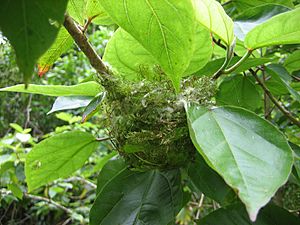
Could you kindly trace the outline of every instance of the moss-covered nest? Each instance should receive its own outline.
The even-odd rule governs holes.
[[[133,168],[141,170],[150,169],[168,169],[181,167],[192,161],[194,157],[195,149],[190,139],[188,129],[184,107],[184,101],[196,102],[202,105],[211,105],[216,88],[214,83],[206,77],[196,79],[192,78],[187,79],[182,82],[182,89],[180,94],[175,94],[171,83],[165,80],[153,82],[143,81],[136,83],[123,81],[117,85],[112,86],[114,82],[106,86],[108,93],[106,105],[107,114],[110,130],[110,134],[114,139],[114,143],[121,156],[124,157],[128,164]]]

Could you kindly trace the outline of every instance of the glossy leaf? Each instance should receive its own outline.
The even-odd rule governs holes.
[[[284,209],[274,205],[269,205],[262,209],[260,214],[258,217],[256,222],[251,222],[247,217],[246,211],[245,211],[243,206],[239,204],[235,204],[225,209],[222,208],[217,210],[200,220],[198,225],[216,225],[220,224],[225,225],[231,225],[235,224],[242,225],[282,225],[286,224],[293,225],[298,225],[300,222],[299,218],[295,217],[295,216]]]
[[[223,80],[219,87],[217,92],[216,99],[218,105],[228,105],[237,106],[248,109],[254,111],[262,106],[262,96],[259,92],[255,85],[248,77],[239,75],[235,76]]]
[[[86,16],[86,5],[88,0],[69,0],[68,2],[67,11],[70,16],[77,22],[81,25],[83,26],[85,22]]]
[[[188,175],[193,185],[206,196],[216,201],[222,205],[226,205],[231,202],[235,199],[235,194],[233,190],[226,184],[222,177],[209,167],[201,156],[197,156],[195,162],[188,166]]]
[[[83,166],[85,162],[92,153],[97,148],[98,144],[93,135],[80,131],[71,131],[71,132],[59,134],[46,139],[34,146],[30,152],[27,155],[25,163],[25,169],[26,181],[28,186],[29,192],[39,187],[55,180],[59,178],[63,178],[68,176]]]
[[[87,83],[83,83],[76,85],[71,86],[57,85],[40,85],[30,84],[26,90],[25,85],[21,84],[9,87],[3,88],[0,89],[0,92],[15,92],[28,93],[45,95],[52,96],[95,96],[101,91],[101,87],[98,83],[94,82],[85,82]]]
[[[275,16],[263,23],[257,26],[246,35],[245,40],[245,46],[250,49],[255,49],[267,46],[277,45],[284,44],[296,44],[300,43],[300,38],[299,40],[300,32],[300,27],[298,23],[300,19],[300,7],[291,11]]]
[[[260,24],[276,15],[286,12],[290,10],[290,8],[281,5],[273,4],[265,4],[267,5],[262,5],[255,7],[249,8],[251,9],[246,10],[235,19],[234,26],[234,32],[235,34],[239,39],[243,41],[248,32],[253,29]]]
[[[291,73],[295,71],[296,71],[300,70],[300,50],[296,50],[298,51],[295,51],[287,57],[284,63],[284,65],[288,72]]]
[[[228,46],[233,42],[234,38],[234,26],[233,22],[229,16],[226,13],[220,3],[214,0],[193,0],[196,13],[196,17],[199,22],[222,39]]]
[[[78,108],[85,107],[91,102],[93,98],[92,97],[80,96],[61,96],[57,98],[52,106],[51,110],[46,114],[50,114],[54,112],[65,110],[74,109]]]
[[[187,115],[191,139],[199,152],[204,158],[210,167],[220,174],[228,185],[235,189],[240,199],[246,206],[249,215],[252,221],[256,219],[259,209],[268,203],[279,187],[283,185],[287,180],[289,176],[293,162],[293,157],[291,149],[282,133],[279,132],[273,125],[249,111],[244,110],[240,108],[229,107],[217,108],[210,110],[201,106],[191,105],[187,107]]]
[[[210,76],[216,73],[222,65],[224,62],[225,58],[219,58],[221,59],[216,59],[207,63],[204,67],[197,72],[196,71],[196,75],[201,76]],[[272,59],[266,58],[249,58],[246,60],[240,65],[237,69],[232,72],[235,73],[240,73],[245,71],[253,67],[257,67],[258,66],[272,61]],[[239,61],[240,57],[236,57],[238,56],[234,57],[233,57],[229,65],[230,66],[234,65],[235,63]]]
[[[131,35],[148,51],[150,52],[159,63],[164,71],[172,81],[175,88],[179,91],[181,77],[189,65],[194,49],[194,38],[195,26],[193,8],[192,2],[189,0],[170,0],[166,1],[154,0],[147,0],[143,1],[139,0],[122,1],[116,0],[102,0],[101,3],[103,7],[110,16],[117,24]]]
[[[155,170],[144,172],[137,172],[131,171],[127,168],[125,163],[113,160],[106,164],[100,173],[98,178],[97,197],[90,213],[90,225],[111,224],[136,224],[155,225],[168,224],[173,221],[180,209],[183,196],[180,181],[180,170],[175,170],[162,172]]]
[[[38,63],[39,69],[39,73],[50,69],[51,67],[61,55],[71,48],[73,44],[73,40],[66,29],[62,27],[63,28],[60,28],[59,32],[54,42],[48,50],[39,58]]]
[[[103,100],[105,99],[106,93],[107,92],[103,92],[99,94],[96,97],[91,100],[85,109],[83,113],[82,120],[82,122],[86,122],[89,119],[99,111],[102,105]]]
[[[268,66],[267,65],[266,72],[272,77],[266,83],[271,92],[276,95],[282,95],[290,93],[293,98],[299,102],[300,102],[300,94],[295,90],[291,87],[292,78],[289,74],[284,67],[278,64],[272,64]]]
[[[39,58],[51,45],[55,39],[60,25],[63,21],[66,7],[68,0],[41,1],[37,0],[23,1],[25,0],[17,0],[13,1],[7,0],[1,0],[0,5],[0,28],[3,33],[8,39],[15,50],[17,59],[17,63],[24,76],[24,79],[26,83],[30,80],[33,72],[35,63]]]

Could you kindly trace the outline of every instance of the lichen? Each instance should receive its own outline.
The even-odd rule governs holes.
[[[182,90],[180,94],[175,93],[170,81],[166,80],[152,81],[145,80],[135,83],[127,81],[118,81],[118,85],[110,86],[108,92],[108,97],[106,101],[106,109],[108,121],[108,127],[110,127],[110,134],[114,139],[114,143],[121,156],[124,158],[131,167],[139,170],[154,169],[169,169],[183,166],[192,161],[194,157],[195,149],[189,137],[188,129],[183,101],[196,102],[202,105],[213,105],[212,99],[216,90],[215,84],[207,77],[201,78],[191,78],[185,79],[182,83]]]

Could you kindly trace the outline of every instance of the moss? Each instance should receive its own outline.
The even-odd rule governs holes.
[[[183,166],[194,159],[195,149],[190,139],[187,124],[183,101],[196,102],[203,105],[211,105],[216,88],[209,78],[204,77],[199,79],[190,78],[182,81],[182,92],[179,94],[175,94],[171,83],[167,80],[155,81],[143,81],[136,83],[121,81],[116,85],[110,87],[106,104],[106,109],[111,135],[115,140],[115,144],[121,156],[123,156],[129,165],[136,169],[141,170],[157,168],[160,169],[169,169]]]

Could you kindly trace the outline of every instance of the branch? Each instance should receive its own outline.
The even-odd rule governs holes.
[[[258,83],[262,88],[264,91],[264,92],[274,104],[289,120],[299,127],[300,127],[300,121],[294,117],[290,111],[289,111],[283,106],[281,104],[272,94],[268,88],[264,83],[264,82],[260,80],[256,73],[253,69],[249,69],[249,71],[254,77]],[[215,43],[222,48],[226,50],[227,49],[226,46],[221,43],[215,39],[213,38],[214,43]],[[232,53],[236,56],[238,54],[234,53]]]
[[[294,117],[290,111],[289,111],[283,106],[281,104],[271,93],[267,86],[266,86],[264,82],[262,82],[253,69],[249,69],[250,72],[254,77],[258,83],[262,88],[266,94],[269,98],[284,115],[292,122],[299,127],[300,127],[300,121]]]
[[[64,22],[64,26],[72,37],[76,43],[89,60],[92,66],[98,73],[100,75],[104,78],[107,78],[109,75],[109,71],[108,69],[103,62],[101,58],[96,52],[93,48],[88,41],[87,37],[86,37],[81,29],[77,26],[72,18],[67,14],[66,13]]]
[[[84,183],[94,189],[98,188],[96,187],[98,186],[93,183],[81,177],[75,176],[77,177],[72,177],[65,180],[63,181],[68,182],[78,181]]]

